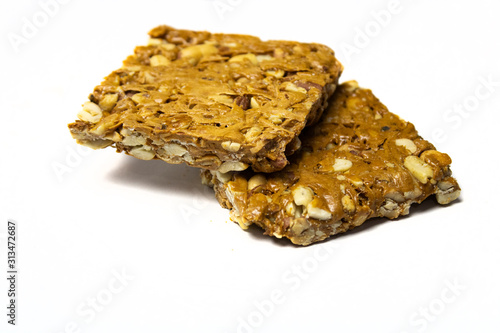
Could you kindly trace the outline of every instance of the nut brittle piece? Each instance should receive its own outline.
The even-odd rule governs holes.
[[[289,238],[295,244],[306,245],[323,240],[332,235],[341,233],[360,225],[370,218],[379,217],[395,218],[409,213],[411,204],[420,202],[434,194],[439,204],[448,204],[460,196],[460,187],[451,175],[449,156],[436,150],[433,145],[419,136],[413,125],[393,114],[374,96],[370,90],[359,88],[356,82],[352,81],[343,84],[338,87],[322,117],[315,126],[305,129],[301,135],[302,146],[290,159],[290,164],[278,172],[267,174],[248,171],[223,174],[207,170],[202,171],[203,184],[213,185],[217,199],[223,207],[230,209],[231,218],[246,230],[253,223],[264,229],[267,235]]]
[[[288,162],[287,157],[300,147],[297,137],[304,127],[317,122],[336,86],[342,68],[331,49],[320,44],[285,41],[263,41],[250,35],[217,34],[201,31],[178,30],[167,26],[159,26],[149,33],[151,38],[146,46],[140,46],[123,62],[123,67],[113,72],[94,90],[78,115],[79,119],[68,126],[77,143],[95,148],[110,146],[141,159],[161,159],[169,163],[182,163],[215,171],[242,170],[249,167],[258,172],[270,172],[282,169]]]

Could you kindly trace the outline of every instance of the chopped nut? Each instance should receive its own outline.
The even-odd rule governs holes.
[[[294,92],[299,92],[305,94],[307,94],[307,90],[305,88],[299,87],[294,84],[290,82],[286,82],[282,85],[284,85],[284,89],[287,91]]]
[[[286,213],[290,216],[295,216],[297,209],[297,207],[293,201],[290,201],[285,207],[285,209]]]
[[[202,57],[217,54],[218,50],[216,46],[212,44],[200,44],[196,45],[190,46],[180,50],[179,54],[180,58],[189,58],[192,65],[195,65]]]
[[[176,49],[176,45],[175,44],[171,44],[171,43],[166,42],[159,45],[162,49],[163,49],[167,51],[172,51]]]
[[[400,207],[401,212],[400,215],[404,216],[409,214],[411,205],[411,202],[405,202],[404,204],[403,202],[401,209]]]
[[[294,218],[291,228],[292,234],[296,235],[300,235],[301,234],[305,231],[309,229],[311,226],[310,222],[306,219],[304,218],[296,218],[295,220]]]
[[[222,148],[226,150],[232,152],[236,152],[240,150],[241,144],[239,143],[228,141],[226,141],[221,143]]]
[[[332,218],[332,214],[328,211],[318,207],[318,199],[316,199],[312,201],[307,205],[307,215],[312,218],[320,220],[328,220]]]
[[[448,204],[453,201],[457,199],[460,195],[461,191],[457,188],[456,188],[454,184],[448,181],[441,181],[437,183],[438,189],[436,194],[436,198],[439,204],[444,205]]]
[[[127,146],[141,146],[145,144],[146,144],[146,139],[142,136],[138,134],[136,134],[132,132],[127,129],[122,129],[120,133],[122,134],[124,138],[123,137],[122,144],[123,144]]]
[[[297,45],[293,47],[293,52],[297,54],[302,55],[304,54],[305,50],[302,46],[298,45]]]
[[[158,89],[159,92],[164,93],[170,93],[171,89],[172,88],[166,85],[160,85],[160,87]]]
[[[395,140],[396,147],[397,146],[402,146],[406,148],[411,154],[415,153],[417,150],[417,148],[415,144],[412,140],[403,138],[404,139],[399,139]]]
[[[266,182],[266,178],[265,176],[261,174],[257,174],[257,175],[252,176],[248,181],[247,187],[248,185],[248,190],[252,190],[259,186],[264,185]]]
[[[221,45],[232,48],[239,46],[240,44],[235,42],[232,42],[228,43],[224,43]]]
[[[350,81],[344,82],[344,86],[347,92],[352,92],[360,87],[357,81],[352,80]]]
[[[276,238],[280,239],[284,236],[282,235],[277,232],[273,232],[273,236],[277,237]]]
[[[150,62],[151,66],[155,67],[158,66],[166,66],[170,64],[172,62],[164,56],[162,55],[155,55],[150,58]]]
[[[251,97],[250,102],[251,109],[252,108],[256,108],[260,107],[259,103],[258,102],[255,98],[256,97]]]
[[[122,137],[119,133],[115,131],[116,132],[111,133],[104,137],[105,139],[114,141],[115,142],[120,142],[122,141]]]
[[[155,152],[151,150],[151,147],[145,146],[138,146],[140,147],[135,147],[133,148],[129,151],[130,155],[142,160],[150,160],[154,158],[155,154]]]
[[[356,226],[360,226],[367,219],[370,214],[366,211],[360,211],[362,212],[358,212],[354,217],[353,222],[352,220],[352,225]]]
[[[146,104],[149,100],[147,96],[147,93],[136,93],[131,97],[132,101],[133,101],[137,104]]]
[[[148,41],[147,45],[150,46],[154,46],[159,45],[166,42],[165,41],[165,40],[158,38],[150,38]]]
[[[303,216],[304,211],[305,207],[303,206],[296,206],[295,214],[295,218],[299,218],[299,217]]]
[[[328,93],[329,94],[333,94],[333,93],[337,87],[337,85],[333,83],[330,83],[326,85],[326,90]]]
[[[439,189],[439,190],[446,191],[453,187],[454,186],[453,183],[452,183],[448,181],[439,181],[437,185]]]
[[[347,108],[350,109],[356,110],[364,107],[364,101],[360,98],[355,95],[351,96],[350,96],[345,102]]]
[[[255,55],[256,54],[250,53],[246,54],[242,54],[234,56],[228,60],[230,61],[228,62],[243,62],[247,60],[249,60],[252,64],[257,65],[258,65],[258,61]]]
[[[354,202],[349,195],[344,195],[341,200],[344,209],[351,213],[355,211],[355,207]]]
[[[242,162],[227,161],[223,163],[222,164],[218,169],[218,171],[225,173],[231,171],[240,171],[244,170],[248,168],[248,164],[246,164]]]
[[[101,122],[92,129],[89,132],[98,136],[102,136],[108,129],[106,125],[106,124]]]
[[[436,194],[436,198],[439,204],[444,205],[448,204],[455,200],[460,196],[461,192],[460,190],[454,190],[456,191],[446,192],[439,192]]]
[[[349,180],[354,186],[359,187],[364,185],[363,180],[360,178],[355,176],[351,176],[349,179]]]
[[[323,232],[320,230],[316,230],[315,235],[320,238],[323,239],[325,239],[328,235]]]
[[[238,224],[243,230],[247,230],[251,224],[251,223],[241,216],[240,216],[236,210],[231,210],[230,212],[230,216],[231,220],[232,220],[238,223]]]
[[[125,66],[125,65],[121,68],[123,68],[127,70],[132,74],[135,74],[133,73],[138,72],[142,70],[142,66],[138,65],[129,65]]]
[[[220,166],[222,162],[221,161],[217,156],[213,155],[206,155],[204,156],[198,157],[196,160],[197,164],[203,168],[214,168]],[[192,157],[189,153],[190,152],[186,152],[183,156],[182,154],[184,160],[189,163],[193,163],[194,159]]]
[[[275,49],[274,50],[274,57],[278,58],[282,58],[285,57],[285,53],[283,49],[281,48],[277,48]]]
[[[251,128],[250,128],[244,135],[247,142],[251,142],[253,141],[262,133],[263,129],[263,128],[259,126],[255,126]]]
[[[245,77],[242,77],[238,79],[236,83],[236,85],[240,85],[238,86],[244,85],[249,83],[250,81],[249,79]]]
[[[412,200],[413,200],[421,196],[422,194],[422,190],[421,192],[420,188],[416,187],[414,190],[405,192],[404,191],[404,195],[405,199]]]
[[[261,55],[256,55],[256,58],[259,63],[263,61],[273,60],[274,59],[271,55],[263,54]]]
[[[209,98],[217,102],[228,105],[232,105],[233,103],[233,97],[226,95],[220,94],[222,95],[213,95],[209,96]]]
[[[107,112],[112,110],[116,104],[118,100],[118,94],[106,94],[103,99],[99,102],[99,106],[102,110]]]
[[[405,158],[404,163],[405,168],[407,168],[414,177],[422,183],[425,184],[428,182],[428,179],[431,179],[433,175],[433,171],[431,167],[421,159],[416,156],[409,156]]]
[[[350,169],[352,166],[353,165],[351,161],[344,159],[335,159],[335,162],[332,168],[333,168],[333,171],[342,172],[344,172]]]
[[[315,207],[309,208],[308,206],[308,216],[315,219],[322,220],[328,220],[332,218],[332,214],[329,212],[323,209]]]
[[[113,144],[113,141],[105,139],[98,139],[94,140],[77,140],[77,143],[95,150],[104,148]]]
[[[303,186],[297,186],[292,192],[293,198],[296,205],[301,205],[305,206],[309,204],[313,199],[314,192],[311,188]]]
[[[203,57],[204,56],[212,55],[218,53],[218,50],[216,46],[212,44],[202,44],[190,46],[183,49],[180,52],[182,57],[196,56],[200,53]]]
[[[215,173],[217,178],[220,182],[224,183],[224,184],[230,181],[232,177],[233,173],[234,172],[221,173],[223,172],[216,171]]]
[[[387,194],[386,195],[385,197],[390,199],[396,202],[401,203],[405,201],[404,195],[398,192],[392,192]]]
[[[278,115],[277,115],[274,114],[269,116],[269,119],[273,124],[278,125],[282,123],[283,121],[282,117]]]
[[[396,202],[390,199],[386,199],[385,205],[381,206],[381,207],[379,211],[382,216],[392,219],[398,217],[399,213],[399,207]]]
[[[78,112],[77,117],[81,120],[86,122],[95,123],[99,122],[99,121],[102,117],[102,111],[100,107],[96,104],[92,102],[88,101],[83,104],[83,109]]]
[[[163,149],[164,151],[167,155],[172,156],[184,156],[188,151],[186,148],[181,145],[174,143],[168,143],[163,146]]]
[[[188,153],[190,152],[186,152],[182,157],[184,160],[185,161],[189,164],[194,162],[194,160],[190,154]],[[203,165],[203,162],[207,162],[199,159],[196,161],[200,163],[200,165]],[[162,159],[165,160],[167,159]]]
[[[452,162],[451,158],[447,154],[434,150],[428,150],[423,152],[420,156],[421,159],[425,162],[432,165],[437,165],[441,167],[444,167],[452,163]]]
[[[123,128],[120,130],[120,134],[125,137],[128,136],[133,135],[134,131],[135,130],[127,128]]]
[[[202,172],[200,176],[201,176],[202,185],[207,185],[205,186],[214,187],[213,178],[214,177],[209,176],[208,172]],[[213,176],[213,174],[211,175]]]
[[[284,76],[285,72],[285,71],[281,69],[277,69],[275,70],[270,70],[266,71],[266,76],[271,76],[277,78],[282,78]]]

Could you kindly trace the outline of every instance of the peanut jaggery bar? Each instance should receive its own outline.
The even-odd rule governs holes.
[[[287,164],[287,156],[300,147],[297,137],[304,127],[318,120],[336,86],[342,68],[331,49],[323,45],[283,41],[262,41],[256,37],[244,35],[217,34],[201,31],[179,30],[160,25],[149,33],[151,38],[147,46],[140,46],[124,62],[123,67],[113,72],[94,90],[78,115],[79,119],[68,126],[78,143],[97,149],[109,146],[143,160],[158,158],[170,163],[185,163],[189,165],[224,172],[232,170],[243,170],[250,166],[257,172],[270,172],[280,170]]]
[[[222,206],[231,210],[231,218],[245,230],[253,223],[264,229],[267,235],[289,238],[294,244],[307,245],[353,228],[374,217],[387,217],[391,219],[408,214],[412,203],[419,203],[429,196],[435,194],[439,204],[447,204],[459,197],[460,189],[449,168],[452,159],[446,154],[436,151],[433,145],[419,136],[413,125],[392,114],[369,90],[359,88],[356,82],[352,81],[343,84],[338,87],[319,123],[305,130],[301,136],[302,146],[290,159],[290,164],[281,171],[270,174],[255,173],[251,171],[223,173],[205,170],[201,172],[203,182],[214,187],[218,200]]]

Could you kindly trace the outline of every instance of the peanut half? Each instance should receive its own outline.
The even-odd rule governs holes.
[[[424,184],[428,183],[428,179],[432,179],[433,173],[431,166],[426,163],[418,157],[413,155],[405,158],[404,165],[417,180]]]
[[[92,102],[88,101],[83,104],[83,108],[78,112],[77,117],[81,120],[86,122],[95,123],[99,122],[103,115],[102,110],[98,105]]]

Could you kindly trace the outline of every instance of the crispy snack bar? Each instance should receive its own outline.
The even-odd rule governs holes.
[[[192,166],[223,172],[244,170],[249,167],[258,172],[271,172],[283,169],[288,162],[287,157],[300,147],[298,135],[306,125],[314,124],[320,117],[327,104],[327,99],[334,91],[343,67],[336,59],[332,50],[328,46],[287,41],[263,41],[253,36],[229,34],[214,34],[203,31],[178,30],[167,26],[160,26],[151,31],[148,45],[136,47],[134,55],[128,57],[121,68],[111,73],[94,90],[78,115],[79,120],[68,125],[72,135],[80,144],[96,149],[112,146],[119,152],[124,152],[142,160],[161,159],[169,163],[185,163]]]
[[[439,204],[445,205],[458,198],[460,189],[449,168],[451,161],[449,155],[436,151],[433,145],[419,136],[413,125],[392,113],[374,96],[370,90],[359,88],[356,82],[352,81],[339,86],[318,124],[305,130],[300,137],[303,146],[290,159],[290,164],[280,171],[272,174],[255,173],[250,171],[225,173],[206,170],[202,171],[202,179],[205,184],[213,186],[218,200],[222,206],[231,210],[231,218],[245,230],[253,223],[264,229],[267,235],[289,238],[295,244],[306,245],[323,240],[332,235],[344,232],[360,225],[370,218],[385,217],[392,219],[409,213],[411,204],[420,202],[434,194]]]

